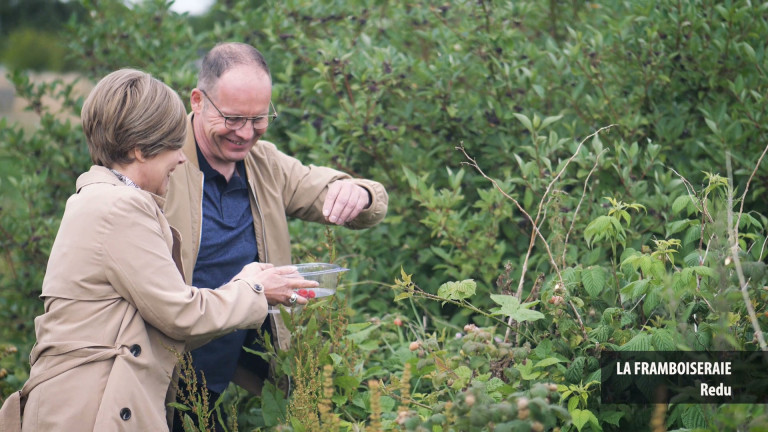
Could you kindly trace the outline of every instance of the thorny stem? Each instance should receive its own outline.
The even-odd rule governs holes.
[[[752,325],[755,332],[755,336],[760,346],[762,351],[768,351],[768,347],[765,340],[747,289],[748,289],[749,283],[746,279],[742,269],[739,256],[738,235],[738,223],[733,225],[733,213],[732,209],[733,203],[733,188],[731,158],[730,152],[726,150],[726,165],[729,179],[727,201],[727,215],[729,231],[731,254],[740,284],[740,290]],[[740,209],[739,217],[742,214]]]
[[[464,308],[468,309],[483,316],[506,326],[512,326],[503,320],[487,312],[480,309],[468,302],[464,301],[459,301],[442,297],[426,292],[416,285],[414,284],[405,289],[415,295],[430,300],[448,303]]]
[[[418,402],[409,397],[404,397],[400,395],[393,393],[387,386],[387,385],[382,382],[381,385],[381,389],[384,394],[392,397],[399,400],[399,401],[414,405],[427,410],[432,411],[435,408]]]
[[[676,171],[670,167],[670,170],[678,176],[681,180],[685,186],[692,203],[694,204],[694,207],[704,215],[705,215],[709,222],[713,222],[713,218],[709,214],[705,205],[703,208],[699,208],[696,204],[695,193],[695,189],[688,180]]]
[[[562,275],[546,240],[541,233],[538,226],[544,204],[553,186],[563,174],[569,165],[578,154],[586,141],[603,131],[616,126],[615,123],[601,128],[586,137],[580,142],[572,156],[568,159],[561,169],[548,185],[539,203],[536,220],[533,219],[524,209],[521,204],[502,189],[495,180],[485,174],[476,161],[466,151],[462,144],[456,148],[461,151],[469,162],[462,162],[471,166],[477,170],[483,177],[490,181],[499,192],[505,197],[513,202],[516,206],[526,217],[532,225],[532,231],[531,238],[524,262],[516,296],[519,300],[522,296],[522,293],[528,261],[535,243],[535,237],[537,236],[541,239],[546,251],[560,282],[563,283]],[[569,303],[579,322],[581,330],[585,339],[588,338],[583,322],[578,312],[573,303]],[[512,318],[510,317],[507,324],[508,328],[504,340],[508,340],[512,327]]]
[[[768,146],[766,146],[756,164],[745,186],[744,192],[743,192],[737,221],[735,227],[737,230],[740,224],[740,220],[743,213],[744,204],[746,197],[750,184],[756,173],[763,159],[768,151]]]
[[[567,246],[571,232],[573,231],[577,216],[581,206],[586,196],[587,188],[589,183],[589,179],[596,170],[598,166],[601,155],[607,151],[607,149],[605,149],[599,153],[596,158],[595,163],[585,179],[582,195],[576,208],[573,215],[569,229],[566,235],[563,248],[562,261],[562,265],[565,266],[566,264],[566,256]]]

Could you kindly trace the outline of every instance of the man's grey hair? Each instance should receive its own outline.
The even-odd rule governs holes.
[[[263,71],[271,78],[269,68],[265,59],[261,52],[253,46],[244,43],[232,42],[218,43],[207,53],[203,59],[198,78],[197,87],[204,90],[212,90],[221,76],[226,72],[231,69],[238,66],[254,66],[258,69]]]

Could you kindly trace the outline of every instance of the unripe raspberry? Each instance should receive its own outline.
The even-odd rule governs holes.
[[[518,410],[527,409],[529,405],[529,401],[526,397],[522,397],[517,400],[517,406]]]
[[[409,347],[410,351],[415,351],[419,349],[421,345],[420,342],[416,341],[414,341],[410,343]]]

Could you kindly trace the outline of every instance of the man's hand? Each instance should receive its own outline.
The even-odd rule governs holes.
[[[362,210],[370,206],[371,202],[371,198],[369,193],[366,189],[350,180],[338,180],[330,184],[323,208],[323,214],[328,221],[333,224],[342,225],[356,218]]]

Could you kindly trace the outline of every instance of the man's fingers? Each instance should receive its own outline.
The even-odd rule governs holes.
[[[323,214],[327,219],[331,216],[335,202],[338,196],[343,185],[342,181],[337,181],[329,185],[329,189],[325,199],[323,210]]]
[[[329,222],[339,225],[342,225],[358,216],[368,203],[368,193],[364,188],[349,181],[337,181],[331,185],[334,186],[339,185],[333,188],[334,193],[332,197],[330,188],[324,206],[324,214]],[[330,208],[327,214],[325,208]]]

